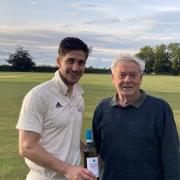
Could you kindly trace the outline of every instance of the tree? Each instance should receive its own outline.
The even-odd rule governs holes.
[[[154,71],[157,72],[169,72],[170,70],[171,65],[169,59],[169,54],[167,50],[166,45],[162,44],[161,45],[157,45],[155,49],[154,50],[154,58],[155,56],[154,63]]]
[[[154,59],[154,55],[153,48],[149,46],[146,46],[142,48],[141,47],[140,51],[135,55],[145,61],[145,71],[148,72],[152,72],[153,70]]]
[[[176,75],[180,73],[180,43],[170,43],[168,46],[168,51],[170,55],[170,60],[172,64],[172,72]]]
[[[7,59],[7,62],[12,65],[13,70],[18,71],[32,71],[34,69],[35,65],[35,64],[32,59],[31,55],[29,53],[27,49],[26,51],[23,47],[19,46],[16,49],[14,54],[10,54],[9,57],[9,59]]]

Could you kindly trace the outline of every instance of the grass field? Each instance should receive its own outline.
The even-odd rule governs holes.
[[[18,152],[18,133],[15,127],[18,117],[23,97],[27,92],[29,90],[36,85],[49,79],[53,76],[53,73],[6,73],[0,72],[0,180],[24,180],[26,174],[28,170],[24,162],[24,160],[19,157]],[[81,80],[81,83],[85,91],[84,97],[85,101],[85,111],[84,116],[83,127],[81,136],[84,137],[84,131],[86,127],[91,127],[91,123],[94,109],[98,102],[103,98],[114,94],[114,89],[111,82],[111,76],[107,75],[85,74]],[[178,129],[180,135],[180,76],[157,76],[153,75],[151,76],[144,76],[142,87],[147,93],[163,98],[168,101],[172,108],[174,113]]]

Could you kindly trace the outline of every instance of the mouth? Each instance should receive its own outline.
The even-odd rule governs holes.
[[[79,73],[70,73],[70,77],[73,79],[76,79],[80,77],[82,75]]]
[[[130,89],[134,87],[131,86],[124,86],[121,88]]]
[[[129,86],[125,86],[121,88],[123,89],[121,90],[128,92],[132,91],[133,87]]]

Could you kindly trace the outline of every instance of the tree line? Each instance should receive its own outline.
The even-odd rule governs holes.
[[[154,72],[157,73],[172,73],[175,75],[176,75],[180,74],[180,43],[171,43],[167,45],[163,44],[159,45],[156,45],[154,48],[150,46],[146,46],[142,47],[136,55],[136,56],[145,61],[146,65],[145,66],[145,72],[150,73]]]
[[[167,45],[163,44],[157,45],[155,47],[147,46],[140,48],[139,52],[134,55],[139,58],[145,62],[146,63],[145,68],[145,72],[148,73],[159,73],[172,74],[176,75],[180,74],[180,43],[171,43]],[[57,68],[56,66],[42,65],[37,66],[33,60],[33,59],[28,50],[25,50],[22,46],[18,46],[15,51],[15,53],[10,54],[8,59],[6,61],[11,65],[1,65],[0,67],[0,71],[20,71],[27,72],[25,71],[45,72],[53,72],[58,69]],[[85,69],[85,72],[90,73],[109,73],[110,69],[103,68],[105,69],[103,69],[95,68],[91,66],[91,67]]]
[[[32,57],[28,51],[29,50],[25,50],[22,46],[18,46],[15,51],[15,53],[12,53],[10,54],[8,59],[5,60],[10,64],[8,65],[0,65],[0,71],[9,71],[26,72],[55,72],[58,68],[57,66],[43,65],[36,65]],[[110,69],[103,68],[105,69],[94,68],[91,66],[87,68],[85,68],[85,73],[109,73],[110,71]]]

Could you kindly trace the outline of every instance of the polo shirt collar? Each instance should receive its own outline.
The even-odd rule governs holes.
[[[58,69],[55,73],[55,74],[54,78],[59,90],[62,94],[67,95],[68,88],[64,82],[63,81],[59,73],[59,71]],[[84,92],[81,86],[77,83],[75,85],[74,83],[72,94],[72,96],[77,96],[83,94]]]
[[[145,92],[145,90],[144,92],[141,88],[140,90],[140,95],[138,99],[129,105],[127,106],[131,106],[130,105],[135,107],[138,108],[142,105],[145,100],[147,96]],[[112,99],[110,103],[111,106],[122,106],[118,103],[117,98],[117,92],[114,97]]]

